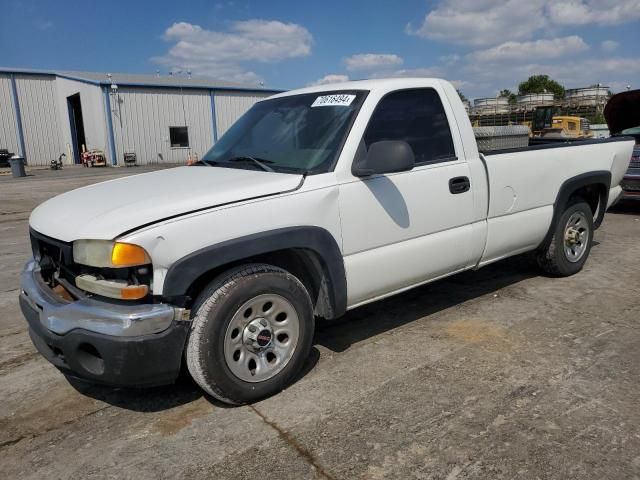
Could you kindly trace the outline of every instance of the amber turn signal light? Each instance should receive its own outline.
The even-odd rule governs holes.
[[[134,286],[130,286],[123,288],[120,292],[122,300],[134,300],[143,298],[147,295],[148,291],[148,286],[144,285],[138,285]]]
[[[151,263],[150,257],[144,249],[137,245],[116,242],[113,247],[111,258],[111,262],[114,267],[126,267],[142,265]]]

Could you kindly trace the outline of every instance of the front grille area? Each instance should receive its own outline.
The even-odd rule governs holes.
[[[33,254],[40,267],[40,271],[42,278],[50,288],[54,289],[60,284],[74,296],[81,296],[87,294],[76,287],[76,276],[83,274],[89,274],[99,279],[118,280],[125,280],[131,285],[147,285],[152,289],[153,270],[151,265],[143,265],[138,267],[104,268],[91,267],[75,263],[73,259],[73,247],[72,243],[63,242],[43,235],[31,229],[30,234]]]
[[[73,261],[72,248],[72,244],[54,239],[41,234],[31,229],[30,235],[33,254],[40,267],[42,277],[51,287],[55,286],[55,277],[61,278],[75,285],[75,278],[78,273],[78,266]]]
[[[633,151],[629,166],[629,169],[640,169],[640,145],[636,145],[636,146]]]
[[[631,179],[627,177],[621,182],[621,184],[620,185],[624,191],[629,192],[636,193],[640,193],[640,178],[636,179]]]

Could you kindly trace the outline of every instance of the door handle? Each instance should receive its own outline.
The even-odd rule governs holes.
[[[449,180],[449,189],[452,194],[458,194],[466,192],[470,190],[470,182],[469,178],[465,176],[455,177]]]

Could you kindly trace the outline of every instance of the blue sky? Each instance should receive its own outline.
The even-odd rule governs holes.
[[[516,89],[519,81],[534,73],[546,73],[572,88],[601,82],[616,91],[627,87],[640,88],[640,0],[473,0],[333,1],[311,2],[288,0],[252,1],[106,1],[0,0],[3,20],[0,30],[0,66],[48,69],[148,73],[190,70],[194,76],[208,76],[278,88],[294,88],[317,82],[387,76],[439,76],[453,81],[469,97],[493,95],[502,88]]]

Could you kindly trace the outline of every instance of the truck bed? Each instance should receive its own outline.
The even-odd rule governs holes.
[[[552,222],[557,197],[565,182],[586,175],[596,175],[609,190],[601,193],[607,199],[607,206],[616,199],[620,192],[619,184],[629,164],[634,139],[623,137],[614,137],[607,139],[597,139],[558,141],[538,143],[524,147],[481,153],[487,173],[487,189],[490,193],[487,218],[488,222],[488,237],[482,263],[487,263],[504,257],[505,253],[531,250],[541,243]]]
[[[512,148],[496,150],[478,150],[485,156],[537,150],[546,150],[558,148],[575,146],[596,145],[610,143],[633,140],[633,137],[609,137],[611,138],[587,139],[569,139],[561,138],[557,139],[547,138],[531,138],[527,147]]]

